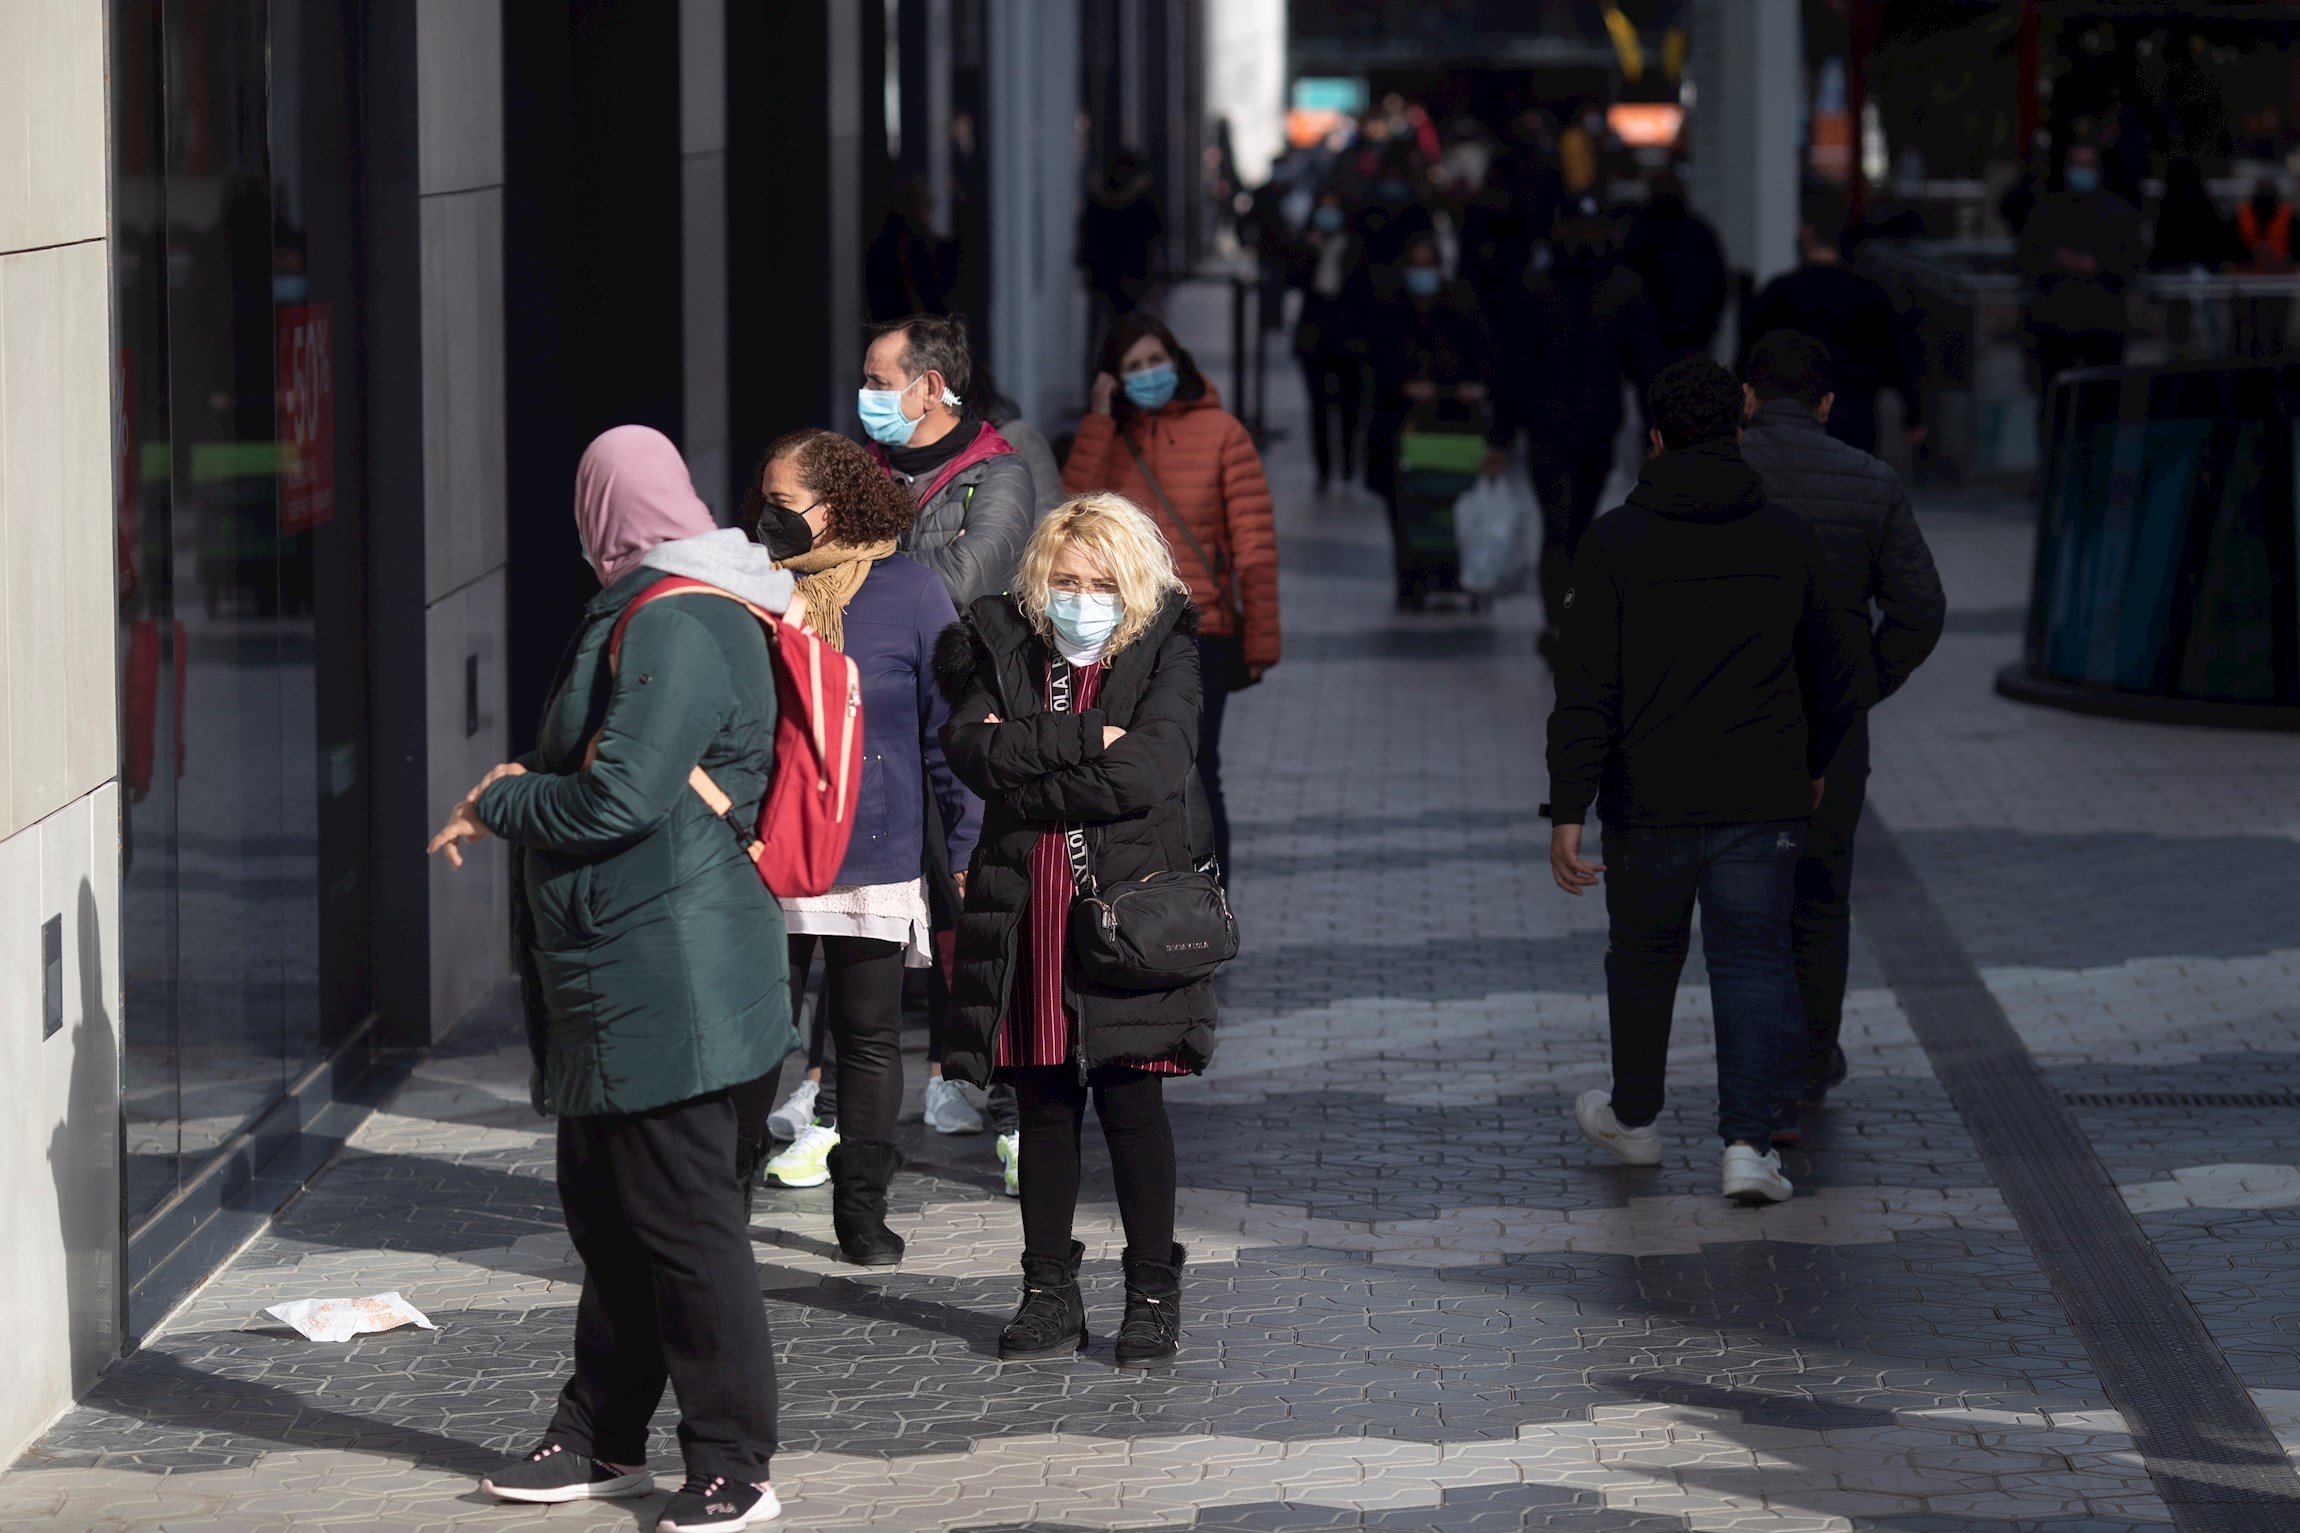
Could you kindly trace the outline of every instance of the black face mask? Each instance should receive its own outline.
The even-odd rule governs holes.
[[[756,538],[779,561],[786,561],[810,551],[815,541],[814,531],[802,514],[768,503],[762,507]]]

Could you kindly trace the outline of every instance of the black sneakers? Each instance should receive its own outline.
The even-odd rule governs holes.
[[[736,1530],[780,1516],[781,1505],[772,1488],[720,1477],[691,1476],[670,1501],[656,1527],[659,1533],[715,1533],[719,1530]]]
[[[652,1473],[643,1468],[631,1473],[620,1472],[586,1455],[570,1452],[558,1443],[547,1443],[522,1459],[513,1462],[481,1479],[480,1489],[500,1499],[515,1502],[550,1504],[582,1500],[645,1496],[655,1489]]]

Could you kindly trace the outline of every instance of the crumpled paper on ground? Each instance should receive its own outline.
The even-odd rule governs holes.
[[[395,1291],[367,1297],[294,1300],[265,1308],[265,1313],[288,1325],[310,1340],[325,1342],[343,1342],[358,1334],[387,1331],[409,1324],[425,1329],[438,1328],[420,1311]]]

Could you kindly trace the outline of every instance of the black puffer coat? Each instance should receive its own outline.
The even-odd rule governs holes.
[[[1172,596],[1145,633],[1110,660],[1095,707],[1060,715],[1043,706],[1050,652],[1009,594],[980,599],[940,638],[934,669],[952,708],[941,737],[952,768],[985,801],[982,834],[969,869],[943,1063],[945,1076],[977,1085],[989,1082],[996,1030],[1006,1010],[1021,924],[1029,900],[1029,857],[1041,833],[1061,823],[1085,825],[1097,876],[1107,883],[1188,866],[1211,852],[1211,824],[1200,800],[1195,766],[1201,705],[1196,610],[1179,594]],[[1080,975],[1072,959],[1065,972],[1064,999],[1079,1022],[1073,1058],[1084,1067],[1171,1058],[1202,1072],[1212,1055],[1217,1003],[1210,978],[1172,991],[1123,991],[1100,986]],[[1102,742],[1106,724],[1128,732],[1106,750]]]
[[[1946,602],[1934,562],[1898,473],[1879,459],[1828,435],[1804,404],[1784,397],[1764,403],[1746,425],[1741,442],[1742,459],[1761,476],[1767,503],[1796,513],[1817,532],[1827,559],[1830,599],[1871,642],[1861,659],[1860,700],[1870,706],[1897,691],[1941,639]]]

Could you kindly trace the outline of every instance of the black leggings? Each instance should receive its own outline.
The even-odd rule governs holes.
[[[822,948],[826,973],[821,1015],[832,1045],[832,1059],[824,1062],[824,1089],[816,1114],[827,1123],[835,1122],[845,1140],[891,1143],[903,1095],[900,1036],[903,971],[901,943],[858,937],[794,935],[788,939],[795,1014],[804,996],[817,944]],[[738,1111],[740,1144],[754,1156],[766,1143],[766,1122],[779,1088],[780,1065],[774,1071],[730,1090]],[[810,1066],[821,1057],[810,1048]]]
[[[1094,1071],[1091,1093],[1111,1159],[1122,1223],[1129,1250],[1163,1262],[1173,1245],[1176,1195],[1175,1143],[1163,1104],[1163,1075],[1115,1065]],[[1082,1124],[1089,1091],[1073,1065],[1015,1067],[1011,1072],[1020,1110],[1020,1198],[1027,1254],[1067,1260],[1072,1242],[1073,1219],[1080,1193]]]

